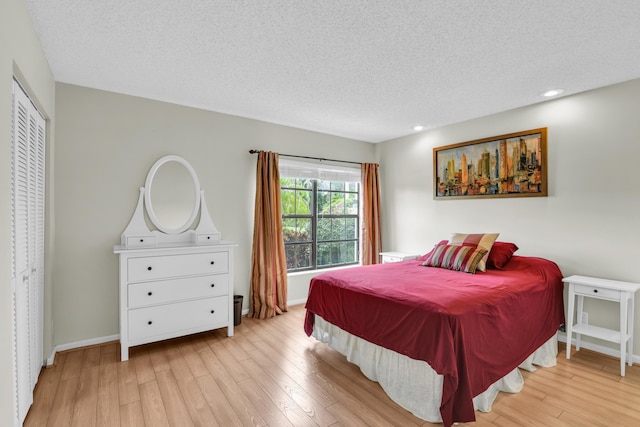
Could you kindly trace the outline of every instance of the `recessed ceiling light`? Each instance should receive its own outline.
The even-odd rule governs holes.
[[[413,130],[417,131],[421,131],[424,130],[425,126],[421,125],[417,125],[413,127]]]
[[[552,89],[541,93],[541,96],[547,97],[551,97],[556,96],[563,93],[565,91],[562,89]]]

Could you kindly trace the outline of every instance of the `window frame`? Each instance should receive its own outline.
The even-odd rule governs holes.
[[[314,177],[291,176],[281,175],[280,187],[281,191],[301,191],[310,192],[310,214],[295,213],[291,214],[285,214],[283,209],[282,216],[283,226],[286,220],[310,219],[310,240],[284,242],[286,256],[288,247],[311,245],[310,265],[306,267],[291,268],[287,259],[287,273],[307,272],[361,264],[361,226],[362,220],[361,197],[361,185],[360,180],[323,179]],[[328,213],[322,214],[318,212],[319,206],[318,195],[325,191],[330,194],[329,199],[334,193],[342,194],[346,202],[347,195],[355,195],[357,202],[357,213]],[[344,236],[344,240],[332,238],[318,241],[318,223],[324,218],[332,221],[336,219],[355,220],[355,226],[353,237]],[[346,262],[319,264],[319,246],[325,244],[331,244],[350,243],[354,245],[355,257],[354,262]],[[282,184],[282,178],[298,180],[302,179],[309,180],[311,184],[311,189],[300,187],[297,180],[292,186]],[[333,184],[340,183],[344,184],[343,189],[335,189]],[[328,184],[326,189],[320,187],[320,181]],[[349,184],[356,184],[355,191],[349,189]],[[347,225],[345,222],[345,233]],[[294,204],[296,199],[294,194]],[[296,229],[298,225],[296,221]]]

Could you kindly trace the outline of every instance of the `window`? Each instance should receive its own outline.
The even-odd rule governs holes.
[[[281,163],[281,194],[284,243],[288,272],[310,270],[347,265],[358,264],[360,260],[360,246],[359,171],[350,170],[348,174],[335,174],[324,172],[322,176],[330,179],[319,179],[317,174],[306,172],[294,172],[291,167],[284,167]],[[282,175],[306,175],[310,177],[295,177]],[[283,162],[289,166],[292,162]]]

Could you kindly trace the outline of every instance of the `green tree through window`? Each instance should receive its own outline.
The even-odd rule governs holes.
[[[301,271],[359,263],[359,183],[351,182],[339,182],[283,177],[281,181],[281,192],[283,232],[288,271]]]

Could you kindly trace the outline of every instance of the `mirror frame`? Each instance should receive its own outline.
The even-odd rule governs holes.
[[[144,198],[147,214],[150,220],[158,230],[166,234],[179,234],[184,232],[192,226],[200,210],[200,184],[196,173],[192,166],[186,160],[179,156],[173,155],[169,155],[163,157],[156,161],[149,171],[146,178],[144,190]],[[193,181],[194,199],[194,205],[188,220],[180,227],[172,229],[162,225],[155,214],[151,200],[152,186],[154,178],[158,170],[164,165],[170,162],[178,162],[187,169]]]

